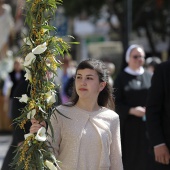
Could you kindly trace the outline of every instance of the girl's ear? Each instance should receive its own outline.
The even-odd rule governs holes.
[[[100,85],[99,91],[101,92],[105,87],[106,86],[106,82],[101,82]]]

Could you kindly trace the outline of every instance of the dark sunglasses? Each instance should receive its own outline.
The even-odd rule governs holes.
[[[131,56],[135,59],[142,58],[143,59],[145,57],[138,55],[140,56],[136,55],[135,56]]]

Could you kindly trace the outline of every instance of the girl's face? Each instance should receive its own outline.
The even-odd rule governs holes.
[[[134,69],[138,69],[142,66],[143,66],[145,59],[144,58],[144,54],[141,48],[136,48],[132,50],[130,55],[129,62],[128,64],[130,68]]]
[[[75,85],[76,91],[79,97],[79,99],[88,99],[93,100],[97,99],[100,92],[101,91],[102,91],[106,84],[105,82],[99,82],[99,78],[97,72],[95,70],[89,69],[81,69],[83,70],[78,70],[76,76],[75,81]]]

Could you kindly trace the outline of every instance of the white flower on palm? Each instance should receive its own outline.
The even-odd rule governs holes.
[[[24,137],[26,140],[29,136],[33,136],[35,134],[29,133],[27,134],[25,134]]]
[[[32,81],[32,77],[31,73],[29,69],[25,68],[26,74],[23,76],[27,79],[25,80],[29,80],[31,82]]]
[[[21,102],[26,103],[27,103],[27,102],[29,98],[27,95],[28,94],[23,94],[19,101],[19,102],[23,103]]]
[[[36,110],[35,109],[31,110],[27,115],[27,118],[30,119],[34,118],[35,114],[36,114]]]
[[[46,52],[47,47],[47,43],[45,41],[43,44],[39,45],[33,49],[32,48],[32,53],[35,54],[40,54],[44,52],[45,50]]]
[[[47,167],[51,170],[58,170],[56,166],[51,162],[47,160],[46,159],[45,163]]]
[[[45,141],[47,137],[46,136],[46,129],[43,127],[41,127],[38,131],[35,137],[35,138],[37,141],[41,141],[41,142]]]
[[[36,58],[36,56],[32,53],[30,53],[25,57],[24,66],[30,66],[32,62],[34,62]]]
[[[27,37],[23,39],[24,43],[26,43],[28,45],[32,45],[32,44],[29,37]]]
[[[56,102],[55,93],[51,91],[50,91],[46,93],[47,98],[46,99],[47,103],[52,104]]]
[[[49,67],[51,67],[51,64],[48,62],[46,62],[46,65]]]

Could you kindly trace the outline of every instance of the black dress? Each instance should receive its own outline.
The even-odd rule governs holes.
[[[24,135],[25,133],[29,133],[29,129],[31,125],[31,124],[29,121],[27,124],[26,122],[25,129],[26,131],[23,130],[18,127],[16,127],[16,124],[13,124],[14,128],[13,126],[14,131],[13,129],[12,141],[6,155],[3,163],[2,168],[1,170],[11,170],[10,164],[12,161],[15,155],[15,153],[14,152],[19,142],[25,141],[24,140]],[[29,97],[30,89],[29,87],[28,89],[28,82],[24,81],[23,81],[19,83],[12,95],[16,97],[21,97],[23,93],[24,94],[27,94]],[[18,102],[20,101],[16,98],[14,98],[12,102],[12,109],[11,107],[12,115],[12,119],[14,119],[20,116],[21,114],[19,109],[23,108],[25,105],[24,103]]]
[[[10,91],[10,98],[14,99],[12,98],[15,97],[14,94],[15,89],[21,82],[25,81],[25,76],[24,78],[25,72],[26,71],[21,70],[19,74],[20,74],[20,78],[17,79],[16,76],[17,72],[15,71],[10,72],[9,75],[11,80],[13,84]]]
[[[114,84],[116,111],[119,114],[120,118],[121,131],[122,151],[122,157],[124,166],[124,170],[146,170],[146,166],[148,150],[148,141],[146,133],[145,117],[143,118],[134,116],[129,114],[129,109],[132,107],[140,106],[145,107],[146,105],[146,101],[148,93],[148,90],[150,86],[151,76],[148,72],[145,72],[141,75],[132,75],[124,71],[122,71],[117,77]]]

